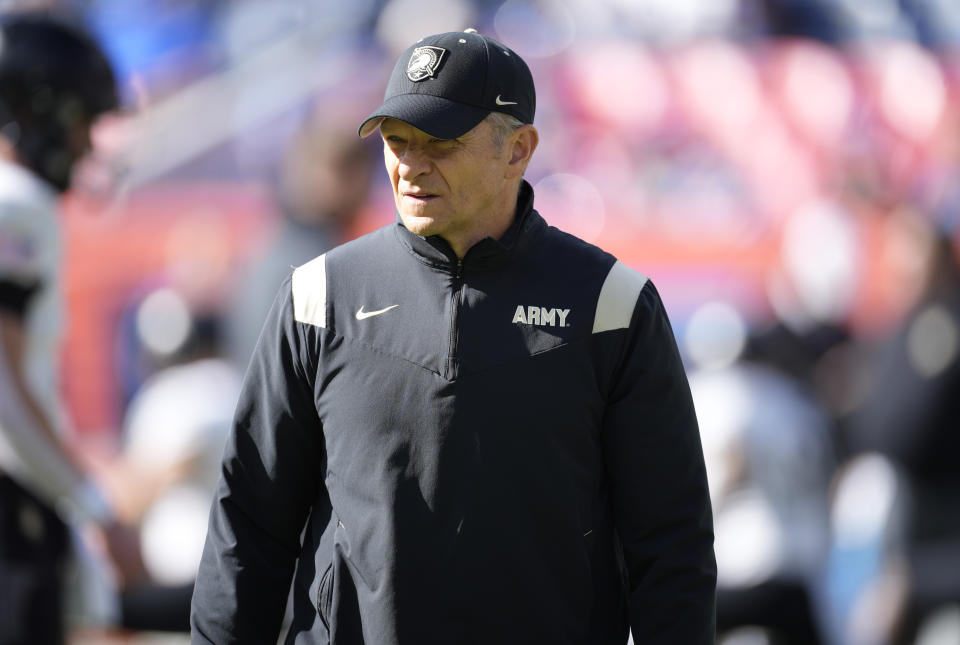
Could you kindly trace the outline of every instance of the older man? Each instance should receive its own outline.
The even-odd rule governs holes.
[[[400,55],[382,105],[359,128],[364,137],[379,129],[399,217],[397,223],[332,250],[295,270],[282,287],[254,355],[236,415],[194,598],[194,643],[275,642],[292,578],[292,622],[287,642],[348,644],[555,643],[625,643],[631,626],[637,643],[701,644],[713,642],[715,570],[710,506],[697,425],[685,376],[666,314],[651,281],[599,249],[547,225],[533,207],[533,190],[522,178],[538,142],[533,79],[523,59],[496,41],[472,31],[429,36]]]

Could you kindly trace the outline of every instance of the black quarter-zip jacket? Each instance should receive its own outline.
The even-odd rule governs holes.
[[[223,466],[193,600],[193,643],[274,643],[277,637],[293,576],[292,616],[287,643],[415,645],[470,643],[623,644],[632,626],[637,644],[699,645],[713,642],[715,573],[711,512],[698,429],[686,379],[668,319],[652,282],[599,249],[548,225],[533,208],[532,188],[523,183],[515,222],[502,240],[484,239],[458,260],[444,240],[414,236],[398,222],[330,251],[292,272],[275,301],[247,372]]]

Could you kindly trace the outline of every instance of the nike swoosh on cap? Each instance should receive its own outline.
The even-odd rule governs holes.
[[[356,312],[355,316],[357,320],[364,320],[364,319],[382,314],[399,306],[399,304],[395,304],[378,310],[366,312],[363,310],[363,306]]]
[[[512,105],[517,105],[518,103],[514,101],[505,101],[501,99],[501,95],[498,94],[496,98],[495,97],[495,102],[496,104],[501,106]]]

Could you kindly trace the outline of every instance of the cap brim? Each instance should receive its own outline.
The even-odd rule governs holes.
[[[358,132],[360,137],[369,136],[378,128],[384,118],[394,118],[405,122],[439,139],[452,139],[463,135],[482,121],[491,112],[482,108],[456,102],[440,97],[424,94],[404,94],[389,98],[361,124]]]

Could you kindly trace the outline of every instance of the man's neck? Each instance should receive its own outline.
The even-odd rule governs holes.
[[[509,229],[516,217],[519,193],[519,184],[512,190],[507,190],[503,192],[498,204],[492,211],[494,214],[486,221],[485,226],[475,229],[472,235],[466,235],[461,238],[446,240],[458,258],[462,259],[475,244],[488,237],[498,241]]]

